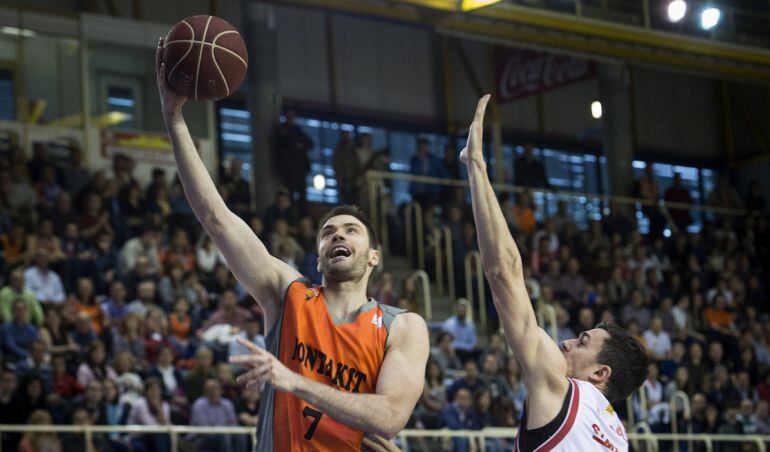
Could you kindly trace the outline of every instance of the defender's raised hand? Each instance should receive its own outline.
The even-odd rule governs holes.
[[[179,113],[187,98],[179,95],[174,92],[168,84],[167,75],[168,68],[163,61],[164,42],[164,38],[160,37],[158,42],[158,46],[156,50],[156,78],[159,90],[162,109],[164,115]]]
[[[483,132],[483,124],[485,111],[489,100],[491,96],[488,94],[482,97],[478,102],[474,118],[471,124],[467,141],[466,146],[460,153],[460,160],[468,166],[472,163],[476,162],[483,163],[483,148],[482,144]]]

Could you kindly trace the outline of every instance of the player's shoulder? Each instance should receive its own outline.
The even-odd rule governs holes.
[[[420,344],[427,341],[428,335],[427,325],[424,319],[418,314],[411,312],[401,310],[395,316],[392,321],[388,333],[388,347],[399,346],[410,344]]]

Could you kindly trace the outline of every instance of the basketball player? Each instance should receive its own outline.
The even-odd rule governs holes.
[[[239,381],[254,384],[267,383],[260,407],[258,434],[258,451],[361,450],[365,431],[391,439],[404,427],[422,391],[429,344],[426,324],[420,316],[366,299],[368,279],[380,260],[375,234],[368,221],[358,208],[351,206],[336,207],[324,217],[318,237],[318,267],[323,275],[323,286],[313,287],[293,268],[269,254],[265,246],[245,223],[227,208],[198,155],[182,115],[182,106],[186,99],[174,93],[167,85],[161,38],[156,55],[157,77],[163,113],[184,191],[197,218],[224,256],[229,267],[239,282],[258,302],[264,312],[268,353],[256,347],[251,348],[251,354],[232,358],[231,362],[251,368]]]
[[[494,302],[508,342],[523,371],[524,382],[528,392],[521,426],[515,447],[517,451],[579,451],[598,450],[626,451],[628,446],[625,430],[610,403],[627,397],[644,382],[647,371],[647,356],[643,347],[625,330],[613,323],[601,323],[591,330],[581,332],[578,338],[564,341],[558,346],[538,325],[524,282],[521,256],[511,235],[488,178],[482,151],[483,122],[485,109],[490,97],[486,95],[480,99],[465,148],[459,156],[468,169],[475,223],[478,229],[478,239],[485,275],[490,284]]]

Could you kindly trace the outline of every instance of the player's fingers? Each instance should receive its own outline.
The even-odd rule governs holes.
[[[156,73],[159,74],[161,70],[162,63],[163,57],[163,49],[164,39],[165,38],[161,37],[158,40],[158,45],[156,51],[155,63],[156,67]]]
[[[272,368],[271,363],[261,363],[253,368],[253,369],[243,374],[236,379],[236,382],[240,384],[247,383],[254,380],[259,380],[261,381],[266,380]]]
[[[261,355],[237,355],[229,357],[229,362],[233,364],[256,365],[267,362],[271,359],[267,356]]]
[[[267,353],[264,349],[260,348],[250,341],[249,341],[242,337],[237,337],[236,339],[238,343],[244,346],[249,349],[252,353],[254,353],[258,355],[263,355]]]
[[[483,123],[485,111],[489,100],[491,97],[490,93],[482,96],[478,102],[473,122],[482,125]]]
[[[392,442],[380,436],[368,433],[363,437],[362,444],[369,450],[375,452],[386,452],[399,451],[399,448]]]

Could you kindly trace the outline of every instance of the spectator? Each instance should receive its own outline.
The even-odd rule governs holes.
[[[104,329],[103,314],[101,307],[95,300],[94,288],[91,279],[83,277],[78,279],[77,284],[76,292],[70,300],[76,306],[78,313],[88,316],[91,321],[92,328],[97,335],[101,335]]]
[[[133,270],[136,264],[137,260],[140,256],[146,259],[148,272],[152,274],[158,273],[161,269],[158,249],[159,231],[152,226],[146,226],[141,232],[139,236],[129,239],[123,246],[119,254],[119,264],[118,271],[120,275],[127,275],[129,271]]]
[[[201,328],[200,333],[206,333],[213,327],[217,325],[227,325],[235,328],[239,330],[243,327],[246,321],[250,316],[249,311],[237,305],[238,300],[235,292],[231,290],[225,290],[220,300],[218,309],[211,314]],[[228,332],[232,332],[231,328]]]
[[[77,224],[79,216],[73,209],[72,202],[72,196],[67,192],[61,192],[58,196],[54,205],[45,218],[51,221],[54,233],[59,237],[62,237],[68,224]]]
[[[157,378],[150,377],[146,380],[144,390],[144,396],[133,405],[126,424],[135,425],[162,426],[171,424],[171,420],[170,405],[162,398],[161,381]],[[170,437],[167,434],[159,433],[140,435],[132,439],[131,443],[135,451],[149,451],[162,452],[169,451],[171,447]]]
[[[184,272],[189,272],[195,270],[195,256],[186,231],[182,228],[178,228],[172,233],[172,238],[167,248],[161,253],[160,258],[161,263],[166,270],[170,269],[175,265],[180,265]]]
[[[109,297],[102,301],[100,305],[103,317],[104,326],[109,328],[114,325],[119,325],[128,313],[128,307],[126,301],[126,291],[125,286],[120,280],[115,280],[110,283],[109,288]]]
[[[288,225],[295,225],[299,218],[292,204],[291,195],[284,187],[276,191],[274,203],[268,207],[265,211],[263,220],[265,232],[272,233],[276,222],[280,219],[284,219]],[[268,247],[271,241],[265,241],[264,236],[260,236]],[[255,234],[260,235],[255,230]]]
[[[641,291],[637,289],[631,292],[630,300],[632,304],[624,306],[621,312],[621,322],[625,324],[629,322],[631,319],[635,319],[640,329],[645,330],[650,327],[651,319],[651,312],[644,304],[644,299]]]
[[[197,366],[186,374],[184,382],[184,391],[190,404],[194,403],[203,394],[206,381],[211,378],[216,378],[216,372],[214,366],[214,358],[212,350],[204,345],[198,348],[195,357]]]
[[[410,174],[418,176],[437,178],[447,178],[450,177],[440,159],[430,152],[429,147],[429,143],[427,139],[422,138],[417,141],[417,150],[410,160]],[[421,204],[424,209],[433,204],[439,201],[440,187],[436,185],[417,182],[410,183],[410,193],[413,200]]]
[[[663,330],[663,322],[661,318],[656,316],[652,320],[649,329],[644,332],[644,338],[647,344],[647,348],[648,352],[654,360],[659,361],[665,358],[668,354],[672,347],[670,338],[667,332]]]
[[[533,151],[533,143],[525,143],[524,148],[523,155],[517,158],[514,163],[514,184],[520,186],[535,188],[551,188],[542,163],[534,158]]]
[[[762,400],[757,403],[755,414],[753,416],[753,421],[757,428],[757,434],[766,435],[770,434],[770,415],[769,404],[766,400]]]
[[[305,251],[296,239],[289,233],[290,229],[288,224],[285,219],[277,219],[274,224],[274,228],[270,240],[270,248],[275,256],[279,259],[285,262],[294,268],[298,268],[304,256]]]
[[[36,232],[28,237],[28,248],[30,255],[34,256],[41,252],[46,253],[51,264],[57,265],[65,256],[62,250],[60,241],[54,232],[52,222],[44,218],[40,223]]]
[[[100,341],[95,341],[90,344],[88,350],[87,361],[80,364],[77,370],[77,381],[82,387],[87,387],[90,382],[95,381],[102,381],[106,379],[116,380],[117,376],[114,370],[106,361],[106,352],[104,344]]]
[[[338,185],[341,200],[343,204],[352,204],[357,201],[359,189],[357,182],[363,169],[358,158],[352,138],[351,132],[343,130],[340,134],[340,138],[335,147],[333,157],[333,165]]]
[[[447,389],[447,399],[450,401],[454,401],[456,395],[459,390],[463,388],[467,389],[472,393],[484,386],[485,382],[480,378],[478,364],[472,359],[467,359],[464,364],[464,374],[453,382]]]
[[[746,208],[757,213],[761,213],[765,212],[766,206],[766,202],[760,186],[755,180],[751,180],[749,184],[748,191],[744,200],[744,204]]]
[[[534,213],[534,204],[530,192],[518,193],[518,200],[511,210],[511,218],[510,222],[514,227],[517,230],[522,233],[527,234],[534,232],[537,222]]]
[[[658,205],[660,197],[660,191],[659,186],[653,174],[652,164],[648,163],[645,167],[643,173],[637,181],[636,188],[636,195],[647,203],[641,207],[642,213],[647,216],[650,222],[649,232],[652,237],[657,237],[661,235],[666,222],[660,211]]]
[[[78,383],[75,377],[68,372],[66,360],[63,356],[54,356],[52,359],[52,377],[53,391],[63,397],[63,398],[70,399],[83,391],[83,387]]]
[[[664,425],[669,424],[670,420],[670,413],[668,401],[663,399],[664,393],[664,389],[662,384],[658,378],[658,365],[654,362],[650,362],[648,369],[648,376],[642,385],[645,391],[648,409],[647,416],[647,421],[655,431],[662,429]]]
[[[164,399],[170,400],[172,397],[183,394],[183,387],[182,389],[183,378],[181,373],[174,365],[174,354],[172,349],[167,346],[161,346],[158,351],[157,356],[157,360],[147,373],[148,377],[153,377],[158,379],[162,384],[162,391]]]
[[[272,136],[273,161],[278,174],[283,175],[284,185],[289,189],[290,197],[298,200],[301,209],[305,209],[306,185],[306,175],[311,170],[308,152],[313,148],[313,140],[295,123],[296,115],[293,110],[286,110],[285,115],[285,121],[277,126]]]
[[[85,409],[89,414],[90,419],[94,424],[101,425],[106,424],[106,411],[104,403],[104,386],[101,380],[94,379],[88,382],[82,395],[73,401],[73,406]]]
[[[0,318],[7,320],[11,318],[12,305],[15,300],[21,299],[25,302],[30,322],[38,326],[42,326],[44,319],[43,309],[33,293],[25,289],[25,283],[24,272],[19,268],[11,271],[9,277],[9,284],[0,290]]]
[[[714,189],[707,199],[707,204],[712,206],[732,208],[739,208],[743,207],[743,203],[738,194],[731,184],[728,176],[725,172],[719,175],[715,184]]]
[[[437,362],[441,368],[449,377],[453,377],[457,376],[462,368],[462,362],[457,355],[454,345],[454,338],[452,334],[445,331],[443,331],[438,334],[436,341],[437,346],[431,350],[431,358]]]
[[[477,341],[476,331],[474,323],[467,318],[467,305],[461,301],[456,304],[455,315],[447,319],[442,326],[442,330],[451,333],[454,340],[453,347],[460,359],[464,360],[475,352]]]
[[[92,433],[89,438],[81,431],[73,433],[67,433],[62,435],[62,449],[65,451],[81,451],[88,450],[109,451],[112,449],[105,435],[100,433]],[[87,410],[83,407],[75,407],[71,414],[71,421],[72,425],[79,426],[93,425],[94,421]]]
[[[61,279],[58,274],[49,268],[49,258],[46,252],[41,250],[35,257],[34,266],[28,268],[24,273],[25,289],[33,293],[38,301],[44,304],[56,304],[64,302],[66,297]]]
[[[25,375],[34,374],[40,376],[43,381],[43,386],[46,391],[50,391],[53,383],[52,378],[52,371],[48,354],[46,352],[45,345],[41,340],[37,339],[30,344],[26,359],[17,363],[15,368],[20,375]]]
[[[241,395],[237,400],[235,404],[235,411],[237,415],[239,424],[240,426],[256,428],[259,418],[260,401],[261,395],[259,388],[252,386],[247,386],[242,390]],[[253,449],[256,444],[249,444],[249,450]]]
[[[3,337],[2,345],[6,354],[6,359],[11,362],[16,362],[24,360],[28,358],[28,351],[31,345],[38,337],[38,332],[36,327],[29,322],[29,317],[26,302],[22,299],[18,299],[13,302],[11,319],[4,324],[2,329]]]
[[[205,276],[210,276],[213,272],[217,264],[224,264],[223,258],[216,246],[208,235],[204,233],[201,235],[196,248],[196,255],[195,259],[198,270]],[[261,220],[257,217],[254,218],[261,223]]]
[[[74,341],[70,332],[63,325],[59,309],[55,308],[51,308],[47,312],[44,325],[39,331],[39,337],[44,343],[48,352],[54,356],[61,356],[69,360],[74,353],[78,351],[79,347]]]
[[[140,316],[134,313],[129,313],[124,316],[123,320],[112,328],[112,336],[111,340],[112,348],[112,354],[116,355],[122,352],[127,351],[138,359],[143,360],[146,355],[144,336],[144,325]]]
[[[222,388],[218,379],[212,378],[205,381],[205,395],[197,399],[193,405],[190,424],[194,426],[237,426],[238,422],[232,402],[226,398],[222,398]],[[226,452],[244,450],[245,446],[242,435],[222,435],[196,434],[194,441],[197,448],[205,450],[216,450]]]
[[[254,315],[248,315],[244,325],[243,330],[236,334],[234,339],[230,342],[228,356],[234,356],[250,354],[249,350],[238,342],[237,343],[237,338],[241,338],[263,349],[266,349],[265,340],[263,334],[262,319]]]
[[[122,219],[125,221],[125,230],[124,235],[119,235],[122,241],[129,237],[134,237],[142,235],[142,229],[145,222],[145,214],[144,203],[141,189],[136,182],[131,182],[119,189],[119,205]]]
[[[230,208],[244,219],[251,209],[251,196],[249,184],[243,177],[243,163],[240,159],[234,158],[228,163],[230,163],[223,175],[222,181],[228,188],[230,192]]]
[[[156,284],[151,280],[146,280],[139,283],[137,289],[137,296],[138,298],[130,303],[127,308],[128,313],[134,313],[143,319],[150,308],[157,307],[156,298]]]
[[[471,391],[466,388],[460,388],[457,392],[455,399],[445,408],[442,414],[442,420],[445,427],[451,430],[471,430],[475,428],[475,420],[472,405]],[[452,440],[452,450],[456,452],[464,452],[469,450],[468,440],[463,438],[456,438]]]
[[[665,202],[681,203],[684,204],[693,204],[693,201],[689,191],[682,186],[682,179],[680,173],[674,173],[672,186],[667,189],[664,195]],[[685,232],[692,221],[689,211],[690,210],[684,209],[668,208],[671,218],[679,231]]]
[[[103,233],[112,233],[111,221],[109,211],[104,208],[104,201],[100,194],[93,192],[89,192],[85,198],[85,208],[80,216],[78,224],[81,233],[81,237],[87,242],[95,244],[97,237]]]
[[[423,392],[416,408],[415,414],[418,418],[418,422],[425,428],[432,429],[440,428],[442,411],[446,404],[446,389],[444,385],[444,373],[439,363],[431,358],[427,361],[426,370],[426,378]]]
[[[9,424],[24,424],[29,418],[34,411],[40,409],[47,410],[48,406],[45,400],[42,377],[32,374],[24,377],[18,390],[10,404]],[[13,436],[18,438],[18,435]]]
[[[28,242],[25,233],[24,227],[20,224],[14,223],[11,227],[9,232],[0,234],[0,248],[2,251],[2,262],[9,267],[17,265],[26,265],[30,257],[28,247]]]
[[[18,452],[62,452],[62,445],[55,432],[44,432],[26,432],[18,447]],[[27,422],[28,425],[44,426],[53,424],[53,420],[51,414],[45,410],[40,409],[33,411]]]
[[[579,273],[580,269],[579,261],[575,258],[571,258],[567,263],[566,270],[560,277],[554,288],[557,293],[562,293],[571,301],[575,303],[580,301],[587,285],[585,278]]]
[[[501,364],[496,354],[486,354],[482,362],[482,372],[481,377],[490,393],[490,403],[492,398],[495,398],[506,395],[507,391],[507,386],[505,380],[501,374]]]

